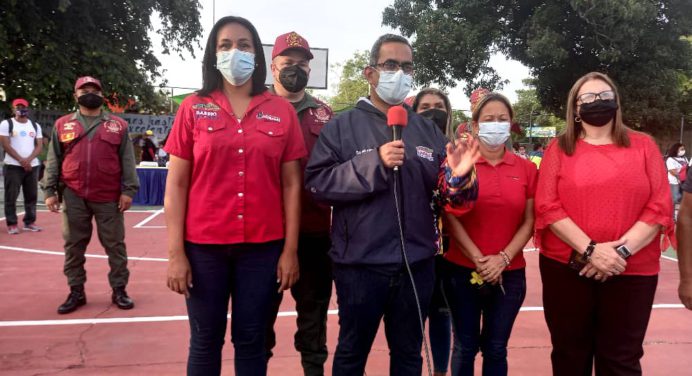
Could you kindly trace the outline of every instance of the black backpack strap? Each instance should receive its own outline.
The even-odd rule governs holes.
[[[13,133],[13,121],[10,117],[10,119],[7,119],[9,125],[8,130],[9,137],[12,137]],[[34,130],[37,135],[37,126],[35,122],[31,119],[29,119],[29,120]]]

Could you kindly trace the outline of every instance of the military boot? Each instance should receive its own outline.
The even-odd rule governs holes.
[[[58,307],[57,312],[60,314],[65,314],[70,313],[76,310],[77,308],[86,304],[86,297],[83,285],[70,286],[70,293],[64,303]]]

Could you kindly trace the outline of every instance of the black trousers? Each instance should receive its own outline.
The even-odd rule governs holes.
[[[305,376],[316,376],[324,374],[324,364],[329,356],[326,344],[327,316],[332,290],[332,262],[328,254],[331,244],[328,234],[314,236],[302,234],[299,239],[298,250],[300,277],[298,281],[291,289],[291,294],[296,302],[297,320],[297,330],[294,337],[294,346],[301,355],[301,362]],[[267,326],[266,341],[267,359],[272,358],[272,350],[276,343],[276,336],[273,329],[283,294],[276,294],[273,305],[270,325]]]
[[[553,348],[551,355],[553,374],[561,376],[587,376],[592,374],[594,364],[597,376],[619,376],[642,375],[640,360],[643,355],[643,343],[651,312],[658,276],[617,276],[605,282],[600,282],[580,276],[566,265],[541,255],[539,263],[543,287],[544,314],[551,336]]]
[[[36,210],[38,182],[39,166],[33,167],[31,171],[26,171],[22,166],[7,165],[3,165],[4,183],[4,188],[5,212],[6,222],[8,226],[17,225],[18,221],[16,210],[16,202],[21,188],[24,198],[25,214],[23,220],[25,225],[33,224],[36,220]]]

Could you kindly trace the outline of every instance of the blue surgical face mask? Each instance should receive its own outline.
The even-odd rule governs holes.
[[[28,117],[29,111],[27,108],[22,108],[24,109],[18,109],[15,111],[15,115],[18,117]]]
[[[394,72],[380,71],[378,83],[375,89],[378,96],[385,102],[390,105],[397,105],[403,102],[406,97],[411,90],[412,86],[412,76],[404,73],[402,70]]]
[[[497,148],[501,146],[506,142],[510,135],[510,122],[479,122],[479,131],[478,136],[481,142],[491,148]]]
[[[246,83],[251,78],[255,68],[255,55],[249,52],[241,51],[237,49],[233,49],[229,51],[221,51],[217,52],[217,60],[216,67],[230,84],[236,86],[240,86]]]

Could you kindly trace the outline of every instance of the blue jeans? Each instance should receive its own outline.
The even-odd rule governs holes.
[[[268,243],[252,244],[220,245],[185,244],[185,251],[191,266],[193,286],[190,290],[190,296],[186,301],[189,318],[191,335],[187,371],[187,375],[220,375],[221,369],[222,351],[226,329],[229,297],[232,303],[231,338],[235,351],[234,362],[236,375],[266,375],[267,369],[265,354],[265,332],[269,321],[272,300],[278,288],[276,280],[277,263],[283,247],[283,241],[273,241]]]
[[[384,318],[385,333],[390,351],[390,375],[404,376],[409,375],[421,376],[422,367],[421,347],[423,338],[419,320],[418,310],[409,276],[404,266],[353,265],[335,264],[333,270],[338,301],[340,330],[332,371],[334,376],[344,376],[363,375],[370,350],[382,319]],[[412,264],[411,267],[420,301],[421,312],[424,320],[430,303],[434,280],[434,269],[433,258]]]
[[[524,269],[502,272],[504,295],[499,286],[484,285],[481,289],[470,283],[472,269],[450,264],[444,286],[450,306],[455,334],[455,349],[453,353],[452,376],[474,376],[474,359],[479,350],[483,353],[483,369],[482,374],[486,376],[507,375],[508,371],[507,354],[507,346],[514,322],[526,295],[526,281]]]

